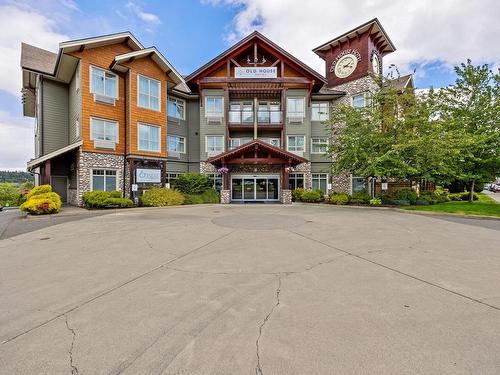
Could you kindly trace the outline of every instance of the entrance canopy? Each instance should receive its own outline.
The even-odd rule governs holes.
[[[254,139],[254,140],[229,151],[208,159],[207,162],[217,167],[229,165],[240,165],[244,164],[257,165],[284,165],[293,167],[299,164],[307,162],[307,159],[304,158],[282,149],[271,145],[259,139]]]

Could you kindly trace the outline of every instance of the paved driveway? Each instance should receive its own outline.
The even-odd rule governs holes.
[[[385,210],[356,209],[326,206],[223,205],[157,209],[134,209],[57,225],[0,241],[0,374],[15,374],[311,374],[500,374],[500,227],[486,227]]]

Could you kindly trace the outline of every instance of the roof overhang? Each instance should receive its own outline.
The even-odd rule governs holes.
[[[43,156],[28,161],[27,165],[27,169],[30,170],[38,166],[46,161],[66,153],[75,149],[81,146],[83,141],[79,141],[59,149]]]
[[[254,140],[229,151],[207,159],[207,162],[216,166],[236,164],[248,164],[252,165],[263,164],[279,164],[291,166],[295,166],[299,164],[308,162],[308,160],[295,154],[273,146],[259,139],[254,139]],[[241,156],[250,151],[253,151],[267,154],[267,157],[252,158],[252,157],[241,158]]]
[[[321,53],[341,43],[346,42],[353,39],[366,32],[368,32],[372,35],[381,36],[384,41],[382,48],[382,53],[384,54],[396,51],[396,49],[380,22],[377,18],[371,20],[339,36],[313,49],[313,51],[321,57],[322,57]]]
[[[123,65],[125,63],[130,62],[136,59],[145,58],[150,58],[173,80],[176,85],[184,83],[184,79],[175,69],[163,55],[154,47],[147,48],[115,56],[114,60],[110,68],[118,71],[125,72],[128,70],[128,67]]]
[[[95,37],[62,42],[59,44],[60,52],[64,53],[68,53],[76,51],[80,51],[84,49],[93,48],[99,47],[107,45],[126,42],[133,50],[139,50],[144,49],[143,45],[129,32],[123,32],[111,34]]]

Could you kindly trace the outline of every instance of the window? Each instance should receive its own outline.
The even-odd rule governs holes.
[[[215,136],[206,136],[206,150],[209,156],[212,156],[217,155],[223,152],[224,150],[224,137],[222,136],[217,135]]]
[[[328,174],[322,173],[318,174],[312,174],[312,189],[314,190],[318,190],[316,189],[322,190],[325,195],[328,194],[328,190],[327,192],[328,186],[327,182],[328,180]]]
[[[75,72],[75,90],[77,94],[79,93],[80,89],[80,65],[78,65]]]
[[[363,177],[354,177],[353,175],[352,180],[352,193],[366,191],[366,179]]]
[[[114,98],[118,98],[118,80],[116,75],[105,70],[97,67],[91,66],[91,93],[100,95],[105,97]]]
[[[92,191],[106,191],[108,192],[117,190],[117,171],[115,170],[93,169],[92,172]]]
[[[304,188],[304,174],[300,173],[296,173],[294,174],[290,174],[289,177],[289,188],[290,190],[294,190],[300,188]]]
[[[352,99],[352,106],[355,108],[363,108],[369,106],[371,101],[370,94],[371,93],[365,92],[353,96]]]
[[[185,153],[185,138],[180,136],[171,135],[167,135],[167,150],[181,153]]]
[[[326,102],[317,103],[312,103],[311,107],[312,109],[311,116],[311,120],[314,121],[327,121],[329,118],[329,104],[330,103]]]
[[[287,149],[288,151],[293,152],[304,152],[305,150],[305,137],[303,136],[288,136]]]
[[[280,147],[280,138],[258,138],[261,140],[275,147]]]
[[[231,138],[230,141],[230,149],[233,149],[240,146],[241,144],[241,139],[239,138]]]
[[[161,132],[161,128],[158,126],[142,124],[138,124],[138,149],[142,151],[160,152],[161,148],[160,146]]]
[[[206,99],[206,115],[207,117],[216,116],[222,117],[223,115],[223,97],[215,96],[207,96]]]
[[[323,138],[311,138],[311,153],[314,154],[324,154],[327,152],[328,146],[328,138],[321,137]]]
[[[79,115],[77,115],[75,119],[75,138],[80,138],[80,126]]]
[[[185,118],[185,104],[184,100],[182,100],[174,98],[168,98],[168,105],[167,112],[169,117],[171,117],[184,120]]]
[[[176,180],[181,173],[167,173],[166,176],[166,183],[171,184],[172,184],[172,182]]]
[[[213,185],[213,188],[219,192],[222,190],[222,186],[223,180],[222,175],[217,173],[211,173],[213,174],[208,174],[208,176],[212,181]]]
[[[287,117],[291,120],[289,121],[293,121],[296,119],[300,119],[302,122],[302,120],[305,116],[305,98],[301,97],[299,98],[287,98]]]
[[[111,142],[118,143],[118,123],[115,121],[104,120],[104,119],[91,118],[91,140],[98,140],[107,141]]]
[[[158,111],[160,111],[160,95],[161,85],[160,81],[145,77],[145,76],[138,75],[138,106]]]

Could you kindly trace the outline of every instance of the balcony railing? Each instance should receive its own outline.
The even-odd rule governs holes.
[[[229,110],[229,124],[246,125],[252,125],[254,121],[254,112],[247,110]],[[257,120],[258,124],[278,125],[282,123],[282,111],[276,110],[257,110]]]

